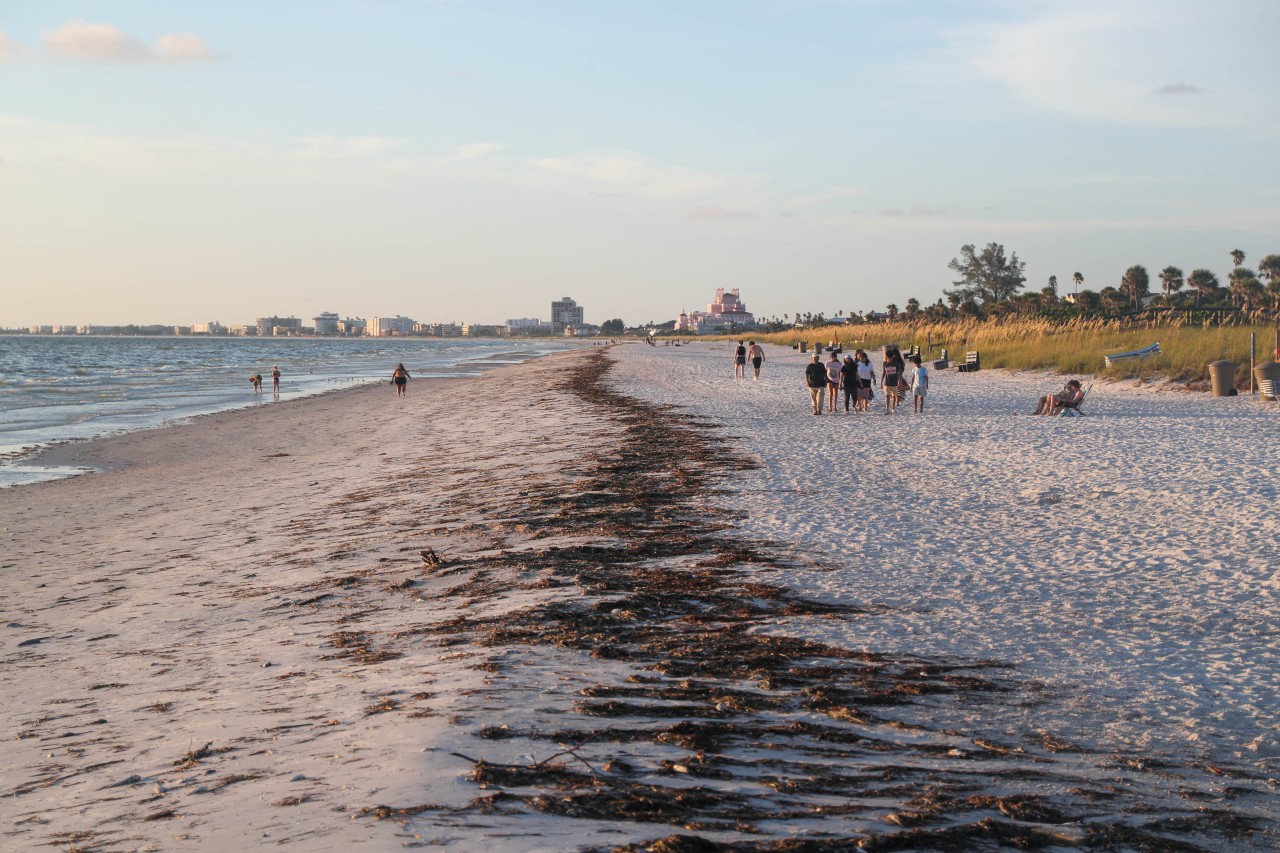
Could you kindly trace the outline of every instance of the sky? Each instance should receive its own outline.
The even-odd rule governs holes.
[[[1116,285],[1128,266],[1230,269],[1233,248],[1251,263],[1280,250],[1280,7],[1274,0],[569,0],[219,0],[0,0],[0,325],[243,322],[270,315],[409,316],[424,322],[492,323],[522,317],[550,318],[550,301],[569,295],[585,308],[586,321],[661,322],[710,302],[717,288],[736,288],[757,317],[876,310],[914,297],[929,305],[954,283],[948,264],[964,244],[1000,243],[1025,262],[1029,290],[1056,276],[1064,293],[1078,271],[1090,289]]]

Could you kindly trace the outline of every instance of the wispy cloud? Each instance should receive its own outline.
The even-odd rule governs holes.
[[[941,216],[945,214],[944,210],[925,204],[914,204],[907,208],[899,207],[892,207],[881,209],[880,215],[890,217],[901,217],[905,216],[916,217],[932,217]]]
[[[627,152],[585,153],[567,157],[543,158],[534,163],[543,170],[583,181],[593,190],[644,196],[676,196],[698,194],[727,187],[732,182],[726,177],[683,167],[661,165],[641,156]]]
[[[793,212],[825,207],[850,200],[862,198],[868,195],[868,190],[862,187],[848,186],[840,186],[794,196],[785,201],[784,206],[787,210]]]
[[[496,142],[479,142],[457,147],[454,151],[454,158],[460,160],[467,160],[478,159],[505,149],[506,145]]]
[[[4,31],[0,29],[0,63],[16,61],[24,57],[25,51],[22,45],[10,39]]]
[[[154,47],[110,24],[71,20],[55,30],[43,34],[42,41],[45,50],[50,57],[60,61],[94,63],[174,63],[207,61],[214,59],[214,54],[197,35],[190,33],[172,33],[159,36]]]
[[[360,158],[381,155],[402,148],[405,144],[405,140],[393,137],[361,136],[316,136],[297,139],[299,145],[297,156],[304,159],[337,159]]]
[[[1004,87],[1022,102],[1047,111],[1112,123],[1213,128],[1239,125],[1239,116],[1270,97],[1277,67],[1264,33],[1271,33],[1280,19],[1272,4],[1233,0],[1208,5],[1191,0],[1044,0],[1036,3],[1002,5],[1015,19],[978,21],[949,31],[955,58]],[[1270,115],[1252,125],[1255,130],[1274,133],[1280,122]],[[1176,95],[1206,94],[1213,91],[1213,98],[1181,98]],[[1163,82],[1196,79],[1196,85]]]
[[[689,218],[694,220],[715,221],[745,221],[757,219],[759,215],[755,211],[740,209],[732,209],[720,207],[698,207],[689,213]]]
[[[1207,94],[1207,90],[1201,88],[1196,86],[1179,82],[1175,83],[1167,84],[1156,89],[1152,94],[1163,96],[1174,95],[1192,95]]]

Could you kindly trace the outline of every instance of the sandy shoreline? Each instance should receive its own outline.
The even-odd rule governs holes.
[[[1184,750],[1152,707],[1125,721],[1083,677],[1128,672],[1108,656],[1066,646],[1109,639],[1106,625],[1054,645],[1032,575],[1091,623],[1108,621],[1112,583],[1097,549],[1152,551],[1160,514],[1201,493],[1164,485],[1145,457],[1123,461],[1101,452],[1152,428],[1184,429],[1191,410],[1126,411],[1121,397],[1098,403],[1096,420],[1008,425],[990,403],[1036,382],[988,373],[942,382],[935,414],[896,417],[904,436],[901,470],[818,453],[845,418],[802,418],[797,364],[772,351],[763,383],[730,384],[728,360],[706,344],[684,349],[615,348],[612,370],[600,350],[561,354],[473,379],[415,381],[405,402],[381,386],[202,418],[189,424],[56,449],[49,461],[106,465],[118,471],[0,491],[5,621],[4,720],[16,735],[2,779],[1,837],[16,848],[207,849],[251,841],[336,850],[355,843],[459,849],[603,849],[680,832],[722,840],[896,837],[1010,844],[1022,836],[1091,845],[1170,838],[1215,849],[1265,849],[1274,838],[1275,654],[1261,625],[1274,624],[1274,521],[1233,513],[1234,535],[1263,541],[1260,554],[1234,543],[1220,570],[1170,541],[1156,559],[1230,577],[1250,596],[1211,600],[1251,661],[1217,673],[1228,687],[1253,686],[1218,717],[1193,703],[1178,708],[1225,745]],[[1076,508],[1082,538],[1110,515],[1118,538],[1083,549],[1089,584],[1028,559],[1025,579],[992,566],[1051,534],[1014,521],[989,529],[994,512]],[[860,504],[882,489],[924,511],[931,525],[890,548],[879,514],[835,533],[827,508]],[[1034,453],[1058,441],[1033,428],[1072,429],[1090,487],[1036,486]],[[1132,649],[1169,655],[1150,668],[1183,679],[1191,669],[1176,653],[1187,612],[1165,600],[1165,639]],[[1218,483],[1214,495],[1260,511],[1263,491]],[[1141,676],[1116,688],[1116,703],[1159,701]],[[1233,446],[1216,448],[1184,473],[1198,484]],[[1021,452],[993,467],[971,461],[1010,440]],[[963,591],[940,573],[987,577]],[[1116,467],[1141,486],[1115,491]],[[1131,739],[1144,726],[1157,734],[1147,745]]]

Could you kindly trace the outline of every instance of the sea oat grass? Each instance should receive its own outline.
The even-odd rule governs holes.
[[[1059,373],[1114,378],[1162,378],[1182,382],[1207,378],[1207,364],[1223,358],[1237,362],[1236,383],[1248,384],[1250,332],[1257,334],[1257,362],[1271,360],[1277,329],[1270,325],[1229,325],[1205,327],[1180,321],[1144,320],[1140,322],[1094,318],[1057,322],[1036,318],[1006,318],[984,321],[893,323],[830,326],[754,335],[753,339],[788,346],[804,341],[812,347],[838,342],[848,349],[859,348],[875,350],[890,342],[904,348],[916,345],[926,359],[937,359],[945,346],[952,362],[963,361],[966,351],[980,350],[982,367],[1024,370],[1053,370]],[[1143,348],[1159,341],[1162,353],[1145,360],[1122,361],[1108,368],[1104,356]]]

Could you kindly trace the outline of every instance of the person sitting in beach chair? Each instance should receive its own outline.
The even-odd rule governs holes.
[[[1062,392],[1041,396],[1034,415],[1053,416],[1061,414],[1068,410],[1077,412],[1084,399],[1080,381],[1073,379],[1067,382]]]

